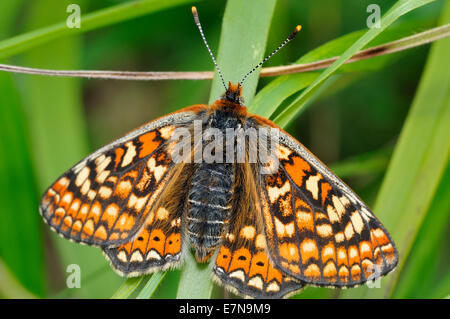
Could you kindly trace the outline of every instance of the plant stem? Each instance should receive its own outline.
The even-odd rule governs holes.
[[[65,21],[46,27],[16,36],[0,42],[0,58],[4,58],[12,56],[53,40],[67,36],[83,33],[102,27],[127,20],[150,13],[182,4],[195,2],[199,0],[167,0],[163,1],[157,0],[144,0],[140,1],[132,1],[117,5],[81,16],[81,28],[69,28]]]
[[[210,71],[174,72],[140,72],[118,71],[84,70],[53,70],[23,67],[12,65],[0,64],[0,71],[27,74],[35,74],[47,76],[55,76],[105,79],[128,80],[209,80],[213,78],[214,72]],[[394,53],[427,44],[450,36],[450,23],[446,25],[430,29],[420,33],[366,49],[361,51],[344,63],[347,64],[375,57]],[[334,57],[304,64],[299,64],[262,68],[260,75],[262,77],[268,77],[312,71],[327,68],[340,57]]]

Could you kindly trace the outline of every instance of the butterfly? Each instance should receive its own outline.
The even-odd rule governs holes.
[[[116,272],[124,276],[137,276],[182,265],[183,257],[192,248],[198,262],[212,262],[213,278],[232,291],[245,296],[260,298],[277,298],[289,296],[307,285],[334,287],[353,287],[387,274],[397,265],[398,257],[395,245],[386,229],[356,194],[298,141],[268,119],[248,112],[242,100],[242,81],[237,84],[229,83],[222,97],[212,104],[190,106],[152,121],[92,153],[62,175],[43,195],[40,206],[41,215],[51,228],[64,237],[76,242],[100,247]],[[251,142],[251,134],[238,136],[241,132],[269,132],[261,138],[270,137],[270,146]],[[223,78],[202,31],[196,9],[193,7],[194,18],[224,84]],[[297,27],[280,48],[292,39],[301,28]],[[261,152],[267,153],[271,155],[259,157],[254,155]],[[203,134],[200,139],[194,138],[198,132]]]

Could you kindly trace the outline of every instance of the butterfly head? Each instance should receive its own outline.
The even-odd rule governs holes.
[[[225,93],[222,95],[221,99],[231,103],[236,103],[234,104],[242,105],[243,103],[242,92],[242,88],[241,84],[235,84],[231,82],[229,82],[228,87]]]
[[[256,70],[261,67],[264,63],[295,37],[302,27],[299,25],[296,26],[294,30],[282,44],[269,55],[265,58],[248,72],[244,76],[241,81],[237,85],[230,82],[227,89],[223,75],[211,50],[207,42],[201,25],[196,7],[192,7],[192,13],[196,24],[198,28],[201,35],[203,41],[210,55],[216,69],[218,73],[220,79],[226,91],[222,96],[215,104],[222,107],[225,106],[234,110],[241,111],[245,113],[247,109],[243,106],[242,89],[242,85],[247,78]]]
[[[240,116],[245,116],[247,113],[246,107],[243,105],[244,101],[242,95],[242,84],[235,84],[229,81],[228,87],[224,93],[213,105],[213,109],[220,109],[224,111],[233,113]]]

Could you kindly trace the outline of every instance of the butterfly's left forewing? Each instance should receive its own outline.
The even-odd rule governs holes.
[[[280,133],[276,153],[279,164],[275,172],[260,176],[261,184],[260,195],[263,211],[264,226],[270,256],[279,268],[291,276],[306,283],[323,286],[355,286],[389,273],[396,266],[398,257],[395,246],[388,233],[378,220],[362,201],[340,180],[302,145],[278,127]],[[255,116],[260,125],[269,125],[276,127],[273,123]]]

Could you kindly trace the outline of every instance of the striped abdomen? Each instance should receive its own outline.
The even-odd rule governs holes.
[[[190,240],[196,250],[196,258],[200,261],[206,261],[220,242],[223,231],[228,219],[231,209],[231,197],[234,177],[232,164],[210,164],[202,163],[198,167],[193,176],[191,187],[189,193],[189,206],[187,216],[187,229]]]

